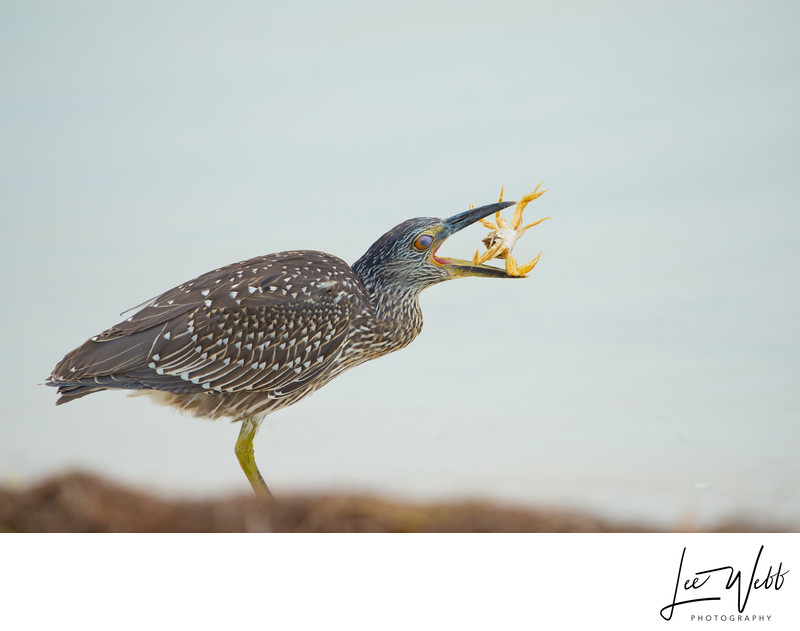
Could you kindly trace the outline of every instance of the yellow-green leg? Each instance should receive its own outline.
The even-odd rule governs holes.
[[[235,452],[241,467],[248,479],[256,495],[264,496],[269,498],[273,497],[267,485],[259,471],[254,457],[253,440],[258,426],[252,417],[247,417],[242,423],[240,431],[235,447]]]

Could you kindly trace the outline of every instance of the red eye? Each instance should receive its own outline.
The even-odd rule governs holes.
[[[428,234],[423,234],[416,239],[413,244],[416,249],[420,250],[424,250],[428,249],[431,245],[433,241],[433,237]]]

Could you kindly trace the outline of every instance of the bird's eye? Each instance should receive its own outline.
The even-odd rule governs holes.
[[[433,237],[428,234],[423,234],[418,237],[414,242],[414,247],[420,251],[425,250],[429,248],[433,242]]]

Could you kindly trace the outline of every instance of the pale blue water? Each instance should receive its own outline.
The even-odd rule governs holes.
[[[350,372],[309,399],[267,421],[255,443],[260,466],[275,492],[347,488],[414,498],[474,497],[571,507],[669,525],[711,521],[732,515],[797,524],[800,519],[798,274],[798,41],[791,29],[796,5],[776,3],[769,12],[750,4],[728,3],[724,15],[680,3],[656,13],[635,3],[613,10],[580,3],[550,10],[531,4],[453,12],[436,2],[387,13],[371,6],[309,12],[289,8],[218,13],[94,8],[64,11],[56,2],[48,13],[17,6],[3,19],[0,175],[2,330],[0,476],[20,484],[75,466],[170,493],[201,495],[249,488],[232,453],[237,427],[193,419],[118,393],[103,393],[54,409],[54,391],[38,386],[65,352],[117,320],[119,312],[208,269],[262,253],[300,247],[326,250],[353,261],[384,231],[411,215],[445,215],[494,199],[502,182],[513,200],[543,181],[551,191],[528,208],[527,218],[554,217],[527,234],[517,249],[523,261],[543,250],[542,261],[528,281],[506,282],[472,279],[440,285],[423,294],[426,329],[408,349]],[[442,253],[469,258],[484,233],[477,226],[447,245]]]

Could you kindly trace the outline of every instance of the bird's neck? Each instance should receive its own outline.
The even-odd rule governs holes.
[[[398,350],[409,344],[420,333],[423,323],[422,313],[419,303],[419,291],[401,286],[386,286],[372,279],[362,279],[369,295],[373,313],[373,325],[382,342],[387,345],[387,352]]]

